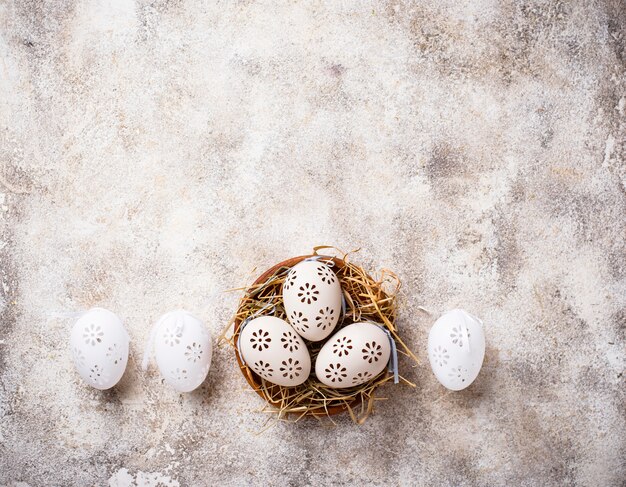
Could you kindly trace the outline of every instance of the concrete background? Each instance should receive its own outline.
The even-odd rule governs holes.
[[[65,1],[0,1],[0,212],[1,294],[0,484],[15,485],[525,485],[624,486],[626,475],[626,164],[626,3],[622,1],[546,1],[338,2]],[[354,259],[372,270],[385,267],[396,271],[404,283],[399,327],[423,362],[417,367],[402,359],[401,371],[419,387],[386,387],[372,417],[359,428],[345,416],[331,423],[272,424],[238,372],[231,349],[216,349],[209,378],[199,391],[181,396],[162,384],[154,365],[143,374],[138,365],[151,324],[162,313],[180,306],[200,315],[216,336],[235,308],[238,296],[212,294],[247,282],[264,268],[319,244],[363,249]],[[131,361],[119,386],[105,393],[86,388],[73,370],[67,343],[71,320],[51,317],[51,312],[84,310],[98,304],[121,315],[132,338]],[[465,392],[447,394],[430,372],[424,347],[429,327],[440,312],[460,306],[485,319],[488,344],[487,362],[477,381]],[[420,304],[433,311],[432,317],[418,311]]]

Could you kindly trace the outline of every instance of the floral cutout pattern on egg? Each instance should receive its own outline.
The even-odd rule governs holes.
[[[334,353],[340,357],[348,355],[353,348],[352,341],[349,337],[344,336],[334,341],[332,348],[333,353]]]
[[[364,383],[371,379],[374,376],[369,372],[358,372],[352,379],[352,385],[359,385]]]
[[[303,313],[294,310],[290,315],[289,320],[294,329],[301,335],[304,336],[309,327],[308,319]]]
[[[335,310],[327,306],[319,310],[317,315],[315,319],[316,325],[319,329],[321,327],[323,331],[327,328],[333,327],[336,321],[334,316]]]
[[[445,313],[436,321],[429,332],[428,345],[428,354],[431,367],[438,381],[446,388],[457,391],[468,387],[477,377],[481,369],[485,351],[485,338],[481,320],[462,310],[456,309]]]
[[[299,349],[299,345],[296,334],[291,331],[283,332],[281,340],[284,348],[291,352],[297,351]]]
[[[329,336],[337,325],[341,316],[342,293],[338,278],[331,268],[327,263],[316,260],[304,260],[293,267],[289,272],[283,285],[283,301],[288,320],[295,330],[304,338],[311,341],[320,341]]]
[[[298,297],[301,303],[305,303],[310,304],[318,300],[319,292],[316,288],[316,284],[311,284],[307,282],[299,288]]]
[[[300,377],[301,373],[303,369],[300,365],[299,361],[294,359],[290,357],[286,360],[282,361],[280,369],[279,369],[285,379],[288,377],[291,380]]]
[[[322,282],[325,283],[333,284],[337,279],[334,273],[328,266],[324,264],[317,267],[317,274],[321,279]]]
[[[391,349],[388,336],[379,325],[367,322],[351,324],[341,329],[326,342],[318,354],[315,367],[316,375],[319,381],[330,387],[337,388],[353,387],[365,383],[379,375],[386,367],[390,359]]]
[[[347,369],[340,363],[335,364],[331,363],[324,369],[325,374],[325,378],[333,383],[338,382],[336,383],[341,383],[347,376],[346,371]]]
[[[189,392],[200,386],[205,379],[210,368],[212,351],[211,336],[203,322],[186,311],[178,310],[166,314],[160,318],[156,326],[155,341],[155,356],[158,367],[165,382],[179,392]]]
[[[270,380],[273,378],[273,373],[274,371],[271,367],[268,362],[260,360],[254,364],[254,370],[260,375],[264,378]]]
[[[203,355],[204,351],[202,347],[199,343],[193,342],[186,347],[185,356],[187,360],[195,363],[201,359]]]
[[[102,342],[102,338],[104,334],[102,330],[101,326],[93,323],[88,323],[83,330],[83,337],[87,345],[94,346]]]
[[[271,316],[263,316],[253,319],[246,323],[240,331],[239,342],[239,351],[243,360],[252,371],[262,378],[274,384],[290,387],[300,384],[307,380],[310,374],[311,364],[310,354],[301,336],[284,320]]]
[[[431,360],[435,362],[440,368],[447,364],[447,362],[450,356],[446,348],[445,348],[440,345],[438,345],[431,351],[431,355],[432,359]]]
[[[94,388],[104,390],[112,387],[119,382],[126,368],[129,350],[129,340],[128,335],[119,317],[113,313],[103,308],[92,308],[80,316],[72,328],[70,339],[72,359],[79,374],[84,381]]]
[[[363,360],[365,360],[369,363],[376,362],[379,360],[382,355],[382,346],[373,341],[366,343],[364,347],[361,351],[363,355]]]

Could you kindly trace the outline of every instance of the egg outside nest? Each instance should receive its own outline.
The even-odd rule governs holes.
[[[365,383],[353,387],[340,389],[329,387],[321,383],[313,371],[305,382],[295,387],[286,387],[270,383],[255,373],[244,362],[238,346],[242,325],[247,319],[267,314],[287,320],[282,297],[282,286],[290,269],[304,260],[314,258],[331,265],[341,284],[346,309],[334,332],[354,323],[363,322],[379,323],[394,339],[399,350],[417,362],[417,358],[403,342],[398,334],[395,324],[396,316],[396,296],[400,288],[400,281],[394,273],[384,270],[380,272],[380,277],[377,281],[362,268],[348,261],[348,253],[340,258],[317,254],[319,249],[327,247],[316,247],[313,254],[291,258],[268,269],[250,286],[246,288],[237,310],[227,328],[233,327],[233,333],[227,340],[234,349],[236,358],[242,373],[255,392],[271,406],[270,411],[275,412],[279,418],[298,420],[305,416],[321,418],[347,412],[356,423],[362,424],[373,410],[376,389],[395,377],[386,369]],[[306,341],[313,364],[324,344],[333,337],[334,333],[325,339],[317,342]],[[412,383],[400,376],[401,381],[415,388]]]

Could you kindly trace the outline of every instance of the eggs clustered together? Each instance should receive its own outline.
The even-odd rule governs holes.
[[[312,366],[311,356],[305,341],[318,342],[327,339],[317,356],[314,369],[317,379],[326,386],[339,389],[358,386],[372,379],[381,373],[388,364],[391,353],[390,339],[381,326],[370,322],[354,323],[344,327],[331,336],[342,318],[342,289],[338,278],[329,265],[318,260],[304,260],[290,269],[283,285],[283,299],[287,320],[271,316],[260,316],[249,320],[241,330],[239,347],[243,360],[254,372],[268,382],[289,388],[304,383],[309,377]]]

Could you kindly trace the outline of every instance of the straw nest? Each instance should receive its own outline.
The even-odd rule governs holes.
[[[378,387],[394,378],[386,369],[368,382],[351,388],[335,389],[326,386],[318,381],[313,370],[308,380],[299,386],[287,387],[275,385],[261,378],[243,363],[237,344],[241,326],[247,318],[264,314],[264,310],[272,309],[275,316],[286,320],[282,297],[282,285],[290,268],[307,258],[315,256],[332,266],[340,281],[346,304],[346,310],[336,329],[362,320],[376,322],[388,329],[396,342],[398,353],[403,353],[417,362],[416,358],[399,336],[395,325],[396,315],[396,297],[400,287],[400,282],[396,275],[383,269],[376,280],[362,268],[348,260],[349,253],[342,253],[342,257],[333,257],[319,254],[319,250],[331,248],[326,246],[314,247],[313,254],[289,259],[274,266],[266,271],[250,286],[245,289],[237,310],[227,327],[223,336],[234,349],[239,366],[248,383],[270,406],[267,410],[278,414],[279,418],[299,419],[304,416],[327,417],[347,411],[355,422],[362,423],[372,411]],[[311,354],[312,364],[326,340],[319,342],[305,341]],[[401,381],[411,386],[416,386],[399,375]]]

